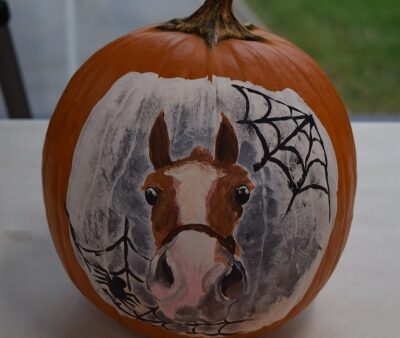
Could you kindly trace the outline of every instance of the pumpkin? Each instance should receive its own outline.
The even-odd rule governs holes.
[[[346,109],[328,78],[310,57],[286,40],[254,26],[240,24],[232,13],[232,0],[207,0],[201,8],[190,17],[140,29],[118,39],[94,54],[74,75],[64,92],[50,121],[44,147],[42,171],[44,198],[49,228],[58,254],[70,278],[83,294],[100,309],[138,333],[152,337],[176,337],[184,335],[232,335],[244,337],[267,333],[299,314],[313,300],[332,274],[346,243],[352,218],[356,184],[356,162],[354,141]]]

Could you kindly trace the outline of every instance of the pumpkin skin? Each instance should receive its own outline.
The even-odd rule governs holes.
[[[331,83],[315,62],[301,50],[282,38],[257,28],[251,32],[262,37],[265,41],[247,41],[231,39],[220,42],[211,50],[201,37],[179,32],[162,31],[152,26],[131,33],[111,43],[92,56],[77,72],[70,81],[57,106],[49,126],[44,146],[42,171],[45,205],[50,231],[59,256],[72,281],[86,297],[100,309],[138,333],[152,337],[181,337],[178,333],[147,325],[140,321],[123,316],[97,294],[78,260],[74,252],[65,205],[74,152],[83,127],[95,105],[101,100],[116,81],[128,73],[155,73],[166,79],[172,78],[197,79],[218,76],[251,83],[273,91],[281,91],[287,88],[294,90],[316,114],[329,135],[336,157],[338,171],[337,208],[334,224],[325,252],[310,286],[301,301],[282,319],[257,331],[238,335],[236,337],[248,337],[267,333],[294,317],[310,304],[331,275],[345,246],[351,224],[356,185],[356,161],[354,141],[346,109]]]

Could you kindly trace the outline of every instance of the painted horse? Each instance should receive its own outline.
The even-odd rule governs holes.
[[[254,188],[246,170],[237,163],[239,150],[237,138],[234,129],[228,119],[223,113],[215,144],[215,152],[214,159],[208,149],[196,146],[188,157],[173,161],[170,156],[170,141],[163,111],[156,117],[149,139],[149,156],[155,170],[148,175],[142,187],[147,203],[152,206],[151,220],[156,247],[156,252],[151,261],[147,279],[147,286],[153,296],[157,299],[161,311],[169,318],[177,321],[223,319],[229,306],[245,294],[247,283],[245,270],[239,258],[239,248],[233,236],[236,227],[243,211],[243,206],[249,201],[251,192]]]

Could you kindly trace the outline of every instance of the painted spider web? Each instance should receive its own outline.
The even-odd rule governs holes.
[[[292,193],[285,215],[286,216],[292,207],[297,196],[306,191],[311,189],[320,191],[327,195],[329,208],[329,221],[331,218],[331,203],[329,182],[328,175],[328,161],[326,149],[318,127],[312,114],[304,112],[295,107],[273,98],[263,92],[244,86],[234,84],[232,85],[245,99],[246,107],[243,118],[236,123],[246,125],[250,133],[256,134],[263,149],[263,154],[260,160],[252,166],[255,172],[259,171],[268,163],[272,163],[278,166],[287,178],[288,186]],[[266,109],[265,113],[260,118],[252,118],[251,109],[251,95],[255,95],[257,99],[263,99]],[[312,173],[312,169],[319,165],[323,170],[323,177],[316,178]],[[273,141],[261,130],[266,127],[271,127],[274,133]],[[298,146],[299,142],[306,143],[306,152],[301,152]],[[294,158],[294,163],[290,165],[281,158]],[[322,149],[322,156],[316,155],[316,148]],[[294,172],[300,172],[300,175],[295,175]]]
[[[250,320],[248,319],[231,321],[226,319],[218,322],[196,321],[185,323],[181,323],[175,322],[165,317],[158,307],[147,304],[138,297],[139,291],[147,286],[144,279],[134,272],[129,263],[130,256],[133,255],[148,262],[149,258],[147,257],[138,250],[129,236],[131,226],[127,217],[125,217],[124,224],[124,230],[122,236],[109,246],[103,249],[90,249],[79,243],[75,229],[71,222],[69,213],[65,204],[66,213],[69,223],[71,239],[76,250],[92,278],[91,278],[103,292],[104,296],[122,313],[127,316],[143,322],[150,325],[164,328],[164,329],[189,335],[218,336],[229,336],[241,333],[232,331],[233,326]],[[111,270],[111,268],[105,268],[98,263],[96,257],[101,259],[103,256],[113,252],[119,248],[123,250],[124,262],[123,268],[116,271]]]

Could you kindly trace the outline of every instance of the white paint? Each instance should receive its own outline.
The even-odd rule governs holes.
[[[208,164],[200,162],[190,162],[181,166],[174,167],[167,171],[165,174],[174,178],[174,185],[176,192],[176,203],[179,209],[179,218],[180,224],[203,224],[207,225],[207,199],[215,181],[219,178],[225,175],[212,166]]]
[[[297,93],[289,88],[276,93],[250,83],[216,77],[210,81],[206,79],[188,80],[180,78],[170,79],[161,78],[156,74],[129,73],[119,79],[93,109],[80,135],[74,155],[66,202],[80,242],[89,248],[104,248],[113,243],[119,235],[118,231],[110,233],[108,222],[88,222],[97,210],[111,210],[121,216],[134,212],[136,228],[150,229],[150,209],[137,210],[130,204],[128,209],[118,198],[120,184],[131,170],[129,164],[133,161],[147,162],[147,168],[152,168],[148,155],[148,140],[150,129],[160,111],[164,111],[171,141],[172,160],[186,158],[194,146],[202,146],[213,152],[216,136],[221,119],[220,113],[224,112],[230,121],[237,121],[243,118],[245,104],[243,96],[231,85],[235,84],[260,91],[277,101],[283,102],[313,116],[326,148],[332,213],[332,219],[328,218],[327,197],[309,189],[297,198],[287,218],[282,217],[291,195],[286,178],[277,166],[268,163],[268,175],[252,172],[252,163],[245,164],[251,179],[255,184],[276,192],[277,216],[284,243],[290,243],[290,239],[302,232],[301,222],[308,219],[315,219],[315,229],[309,234],[322,248],[297,283],[290,297],[282,297],[271,305],[265,298],[259,285],[253,288],[254,292],[232,306],[229,312],[239,311],[248,301],[260,306],[256,318],[249,323],[243,323],[239,329],[250,332],[282,319],[303,298],[315,275],[325,251],[335,219],[337,204],[338,169],[334,150],[328,134],[316,115]],[[168,174],[175,179],[178,190],[177,201],[180,207],[181,223],[206,223],[206,197],[220,173],[206,167],[182,168]],[[267,224],[264,232],[248,240],[263,251],[253,250],[258,255],[250,258],[260,262],[246,268],[261,272],[256,279],[258,283],[265,282],[274,286],[281,277],[279,267],[285,257],[284,250],[276,252],[272,259],[276,268],[269,272],[262,272],[263,260],[258,258],[272,254],[263,245],[269,233]],[[263,150],[258,139],[244,127],[233,123],[240,146],[246,142],[252,145],[255,160],[262,158]],[[144,198],[140,189],[144,179],[152,170],[147,169],[129,176],[130,184],[138,188],[129,192],[137,199]],[[251,97],[250,102],[250,113],[253,119],[260,118],[265,114],[265,105],[259,97]],[[264,190],[261,195],[265,202],[251,198],[251,209],[266,213],[269,194]],[[272,148],[276,142],[276,134],[271,127],[260,125],[260,130]],[[286,106],[274,102],[273,107],[273,117],[287,116],[289,112]],[[116,260],[114,255],[99,257],[97,263],[107,268]],[[125,156],[121,159],[121,145],[128,132],[133,134]],[[301,155],[307,152],[308,144],[303,144],[301,140],[293,139],[290,145],[295,146]],[[252,226],[246,205],[238,226]],[[103,298],[113,306],[91,274],[86,270],[94,287]],[[294,122],[280,125],[282,135],[289,135],[295,127]],[[320,157],[322,153],[320,147],[316,147],[313,156]],[[117,160],[120,165],[118,172],[114,171]],[[312,205],[307,208],[303,207],[302,201]],[[273,221],[264,214],[264,222]],[[296,264],[295,257],[287,264]],[[280,158],[285,160],[285,153]],[[146,234],[151,241],[151,234]],[[121,101],[121,94],[125,94]]]

